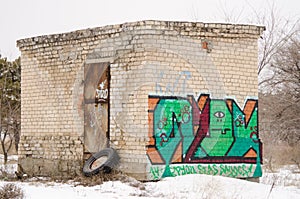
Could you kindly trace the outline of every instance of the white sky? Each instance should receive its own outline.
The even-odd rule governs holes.
[[[231,22],[245,23],[249,23],[249,19],[253,16],[253,10],[260,12],[270,9],[270,4],[274,3],[281,16],[292,19],[300,18],[300,0],[0,0],[0,54],[10,60],[17,58],[21,54],[16,46],[16,40],[24,38],[48,34],[67,32],[80,29],[96,27],[113,24],[150,19],[159,20],[214,22],[225,22],[225,18],[224,11],[235,20]]]

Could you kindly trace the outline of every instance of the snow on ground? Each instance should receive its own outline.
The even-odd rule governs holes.
[[[300,199],[300,172],[298,167],[287,166],[274,173],[264,172],[262,178],[260,178],[260,183],[256,183],[247,181],[224,177],[203,175],[197,174],[167,178],[161,180],[157,182],[152,182],[142,183],[129,177],[126,182],[114,181],[105,182],[100,185],[89,187],[80,186],[72,181],[63,184],[59,183],[43,181],[43,179],[30,179],[33,181],[23,182],[14,182],[0,181],[0,188],[7,183],[14,183],[24,191],[25,199],[54,199],[65,199],[70,198],[74,199],[97,198],[159,198],[199,198],[220,199],[224,198],[237,199],[241,198],[246,199],[281,199],[285,198],[292,199]],[[9,161],[11,164],[4,166],[1,161],[2,158],[0,156],[0,172],[5,171],[13,175],[17,168],[16,163],[16,157],[12,156]]]
[[[4,155],[2,154],[0,154],[0,177],[3,172],[4,172],[9,175],[14,175],[15,171],[17,171],[17,163],[16,165],[18,158],[18,156],[16,155],[12,155],[8,156],[8,164],[4,165],[3,162],[4,164]]]
[[[281,186],[295,186],[299,188],[300,190],[300,167],[299,169],[297,165],[287,165],[279,169],[275,172],[271,172],[265,171],[264,170],[263,175],[260,179],[260,183],[267,184],[273,184]]]
[[[189,175],[178,177],[165,179],[161,181],[156,183],[156,187],[161,191],[168,196],[174,196],[174,198],[240,198],[251,198],[255,199],[260,198],[276,198],[280,199],[285,198],[300,198],[300,190],[294,192],[286,189],[282,187],[275,187],[270,194],[271,185],[267,185],[230,178],[218,176],[196,175]]]
[[[132,180],[131,182],[123,183],[119,181],[113,181],[105,182],[100,185],[89,187],[78,186],[73,182],[65,183],[65,184],[50,182],[46,183],[36,182],[8,182],[0,181],[0,187],[7,183],[14,183],[24,190],[26,198],[30,199],[47,198],[51,199],[70,198],[78,199],[89,198],[137,198],[141,197],[146,198],[216,198],[226,198],[235,199],[233,198],[258,199],[262,198],[279,199],[285,198],[292,199],[300,199],[300,189],[295,187],[274,186],[271,192],[272,185],[269,185],[230,178],[218,176],[198,175],[190,175],[167,178],[157,182],[152,182],[142,183]]]

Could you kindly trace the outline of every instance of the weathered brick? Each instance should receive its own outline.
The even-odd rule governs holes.
[[[85,63],[92,63],[109,62],[111,79],[110,84],[110,138],[121,157],[121,169],[125,168],[127,172],[133,174],[137,171],[143,173],[139,178],[147,178],[146,166],[150,164],[146,152],[149,138],[148,103],[148,95],[185,97],[192,94],[196,99],[203,92],[214,95],[213,97],[224,97],[233,96],[241,106],[248,96],[257,96],[257,77],[256,73],[257,53],[257,39],[265,27],[242,25],[174,22],[152,21],[143,21],[77,31],[68,33],[36,37],[21,40],[17,42],[22,54],[22,128],[19,155],[21,164],[25,167],[25,171],[34,175],[50,175],[51,168],[43,170],[31,170],[32,164],[27,161],[32,161],[38,166],[44,167],[47,161],[55,160],[53,167],[59,173],[77,173],[81,166],[84,152],[84,114],[83,104],[84,84],[85,79],[84,72]],[[202,48],[203,41],[207,41],[209,50]],[[59,166],[61,160],[67,160],[63,165]],[[75,163],[69,165],[68,161]]]

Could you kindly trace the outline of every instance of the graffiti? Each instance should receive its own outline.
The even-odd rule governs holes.
[[[159,78],[158,77],[158,82],[156,82],[156,93],[169,93],[174,94],[175,90],[176,89],[184,93],[186,92],[186,87],[187,79],[188,81],[191,77],[191,73],[188,71],[182,71],[177,77],[174,82],[173,84],[168,83],[165,87],[164,91],[162,85],[161,81],[165,75],[164,72],[161,72]]]
[[[170,174],[172,177],[185,175],[190,174],[199,174],[214,175],[218,175],[228,177],[234,177],[245,178],[252,177],[256,166],[252,164],[198,164],[177,164],[175,165],[171,165],[169,166]],[[160,179],[163,175],[165,169],[164,166],[152,166],[150,169],[150,174],[152,179]]]
[[[252,174],[255,176],[261,176],[261,171],[262,153],[261,149],[262,145],[258,135],[257,100],[251,99],[247,100],[242,111],[233,99],[212,99],[206,94],[201,94],[197,101],[191,96],[184,97],[164,96],[149,96],[148,100],[149,136],[150,140],[148,145],[147,154],[149,159],[153,165],[166,165],[162,177],[172,176],[174,173],[171,169],[171,165],[175,163],[187,163],[191,164],[200,163],[245,163],[256,164],[256,171]]]
[[[108,103],[109,93],[109,68],[107,67],[104,71],[103,69],[101,76],[95,77],[95,79],[98,78],[98,83],[96,85],[95,99],[96,107],[98,103]],[[94,81],[93,83],[95,83]]]
[[[172,167],[173,171],[171,169],[172,174],[176,176],[190,174],[195,174],[197,173],[195,167],[194,167],[191,165],[179,165],[181,166],[176,166]]]
[[[213,164],[211,165],[199,165],[197,166],[199,175],[200,174],[217,175],[219,175],[229,177],[241,177],[243,178],[252,176],[254,171],[253,166],[253,164],[249,164],[248,166],[244,164],[236,165],[229,165],[217,164]]]
[[[105,99],[105,101],[108,97],[108,89],[106,88],[105,87],[107,81],[106,79],[102,82],[101,82],[96,90],[96,100]]]

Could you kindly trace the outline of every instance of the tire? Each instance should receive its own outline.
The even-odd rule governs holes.
[[[85,163],[83,168],[83,172],[85,176],[90,176],[98,174],[101,170],[102,171],[105,173],[110,173],[110,172],[114,167],[118,165],[119,161],[119,157],[115,150],[111,148],[105,148],[99,152],[92,155]]]

